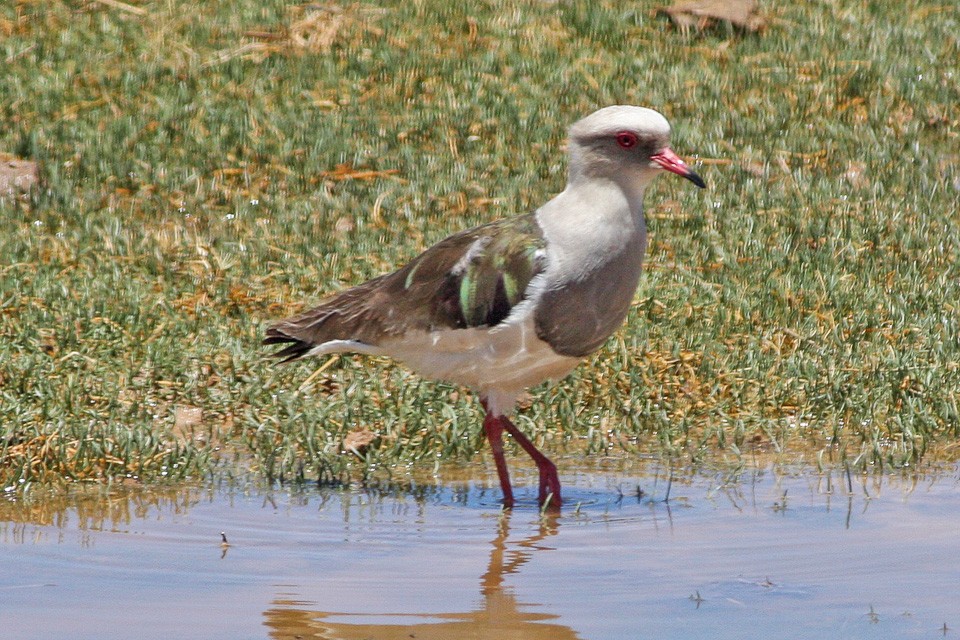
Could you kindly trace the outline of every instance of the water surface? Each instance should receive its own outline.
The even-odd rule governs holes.
[[[829,638],[936,638],[960,636],[960,478],[957,468],[923,477],[818,475],[758,469],[735,474],[670,474],[658,467],[628,474],[579,470],[568,467],[563,475],[567,504],[559,516],[541,516],[533,503],[535,478],[518,475],[522,503],[511,512],[500,512],[494,480],[426,482],[404,492],[363,489],[244,490],[237,488],[81,493],[28,505],[0,500],[0,627],[3,638],[253,638],[398,639]],[[221,545],[220,531],[226,532],[230,547]]]

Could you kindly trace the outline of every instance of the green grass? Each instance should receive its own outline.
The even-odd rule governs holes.
[[[346,357],[297,390],[321,361],[276,368],[259,345],[265,325],[337,290],[390,269],[455,230],[533,209],[564,186],[564,130],[574,120],[607,103],[633,103],[657,107],[675,124],[674,149],[702,160],[707,192],[667,176],[647,194],[651,242],[646,272],[627,326],[567,381],[534,393],[517,422],[551,451],[735,460],[759,452],[789,453],[866,468],[914,466],[958,453],[960,377],[960,9],[952,2],[818,2],[765,6],[768,28],[756,36],[721,28],[682,35],[648,3],[344,3],[318,13],[286,1],[136,2],[135,11],[101,2],[15,2],[0,6],[0,150],[41,163],[42,189],[0,204],[0,487],[69,481],[160,481],[254,472],[267,479],[334,480],[471,457],[482,445],[479,407],[465,391],[422,380],[385,361]],[[363,459],[339,453],[344,433],[363,427],[381,436]]]

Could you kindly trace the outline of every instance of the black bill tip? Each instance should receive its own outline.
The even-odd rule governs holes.
[[[699,188],[706,188],[706,183],[695,171],[689,170],[683,177],[689,180]]]

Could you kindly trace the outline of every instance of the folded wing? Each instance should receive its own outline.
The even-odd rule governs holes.
[[[330,297],[314,308],[273,325],[267,331],[264,344],[286,344],[276,355],[288,361],[306,355],[317,346],[337,342],[376,347],[383,339],[400,337],[408,332],[427,332],[496,326],[507,318],[513,308],[527,297],[530,281],[545,269],[544,238],[534,216],[530,214],[484,225],[452,236],[433,246],[399,270],[379,277]]]

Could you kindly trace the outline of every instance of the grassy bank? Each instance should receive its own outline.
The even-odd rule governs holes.
[[[710,188],[702,193],[680,180],[662,179],[647,195],[651,240],[647,270],[627,326],[563,384],[535,390],[517,422],[550,450],[735,458],[749,451],[796,451],[857,465],[906,466],[957,453],[960,385],[960,9],[952,2],[820,2],[764,7],[768,27],[757,35],[724,28],[683,34],[655,12],[655,3],[353,3],[318,5],[246,0],[202,3],[14,2],[0,8],[0,151],[40,163],[41,186],[30,194],[0,201],[0,487],[86,479],[140,481],[254,470],[270,478],[329,479],[426,460],[456,461],[473,455],[481,444],[479,408],[466,391],[422,380],[385,361],[343,357],[302,385],[323,360],[276,368],[259,345],[265,325],[329,293],[387,270],[455,230],[534,208],[564,186],[564,129],[576,118],[611,102],[652,105],[674,122],[674,149],[696,160]],[[380,436],[362,457],[339,454],[344,435],[362,427]]]

